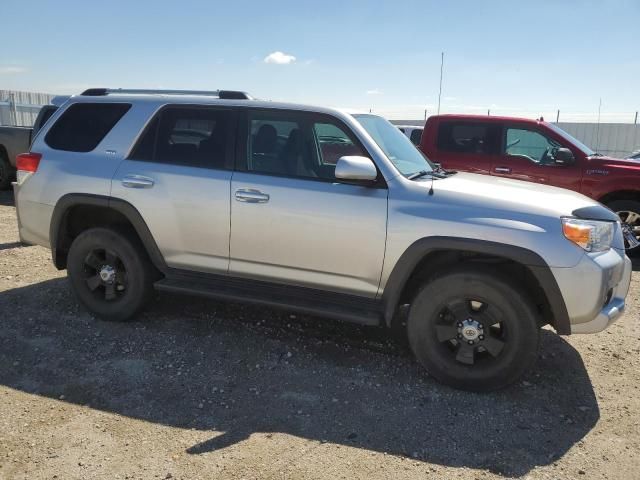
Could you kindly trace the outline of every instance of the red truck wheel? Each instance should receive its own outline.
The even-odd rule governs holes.
[[[607,206],[617,214],[620,218],[624,228],[630,229],[638,240],[640,243],[640,202],[633,200],[618,200],[609,203]],[[625,240],[625,247],[628,252],[640,253],[640,246],[637,245],[633,247]]]

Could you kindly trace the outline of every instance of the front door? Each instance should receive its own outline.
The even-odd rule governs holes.
[[[493,164],[492,175],[551,185],[578,191],[580,187],[581,176],[579,167],[576,165],[556,164],[554,154],[557,149],[563,146],[559,141],[532,127],[523,125],[505,125],[502,153]]]
[[[112,181],[112,196],[126,200],[140,212],[169,267],[214,273],[227,273],[229,257],[230,209],[230,182],[232,173],[235,126],[235,112],[229,109],[197,106],[170,106],[163,109],[149,124],[130,156],[121,163]]]
[[[380,279],[385,246],[387,213],[387,191],[384,181],[369,186],[351,185],[337,182],[334,175],[335,165],[339,157],[346,155],[368,155],[347,126],[331,116],[292,111],[262,110],[255,109],[248,112],[242,121],[238,170],[232,178],[230,273],[234,275],[371,297],[376,295]]]

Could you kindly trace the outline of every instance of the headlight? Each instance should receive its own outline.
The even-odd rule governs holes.
[[[589,252],[605,251],[611,248],[614,232],[615,222],[600,221],[571,218],[562,218],[562,226],[564,235],[567,239]]]

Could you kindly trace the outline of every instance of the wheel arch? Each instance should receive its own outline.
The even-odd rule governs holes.
[[[622,190],[617,190],[606,194],[597,200],[602,204],[606,205],[611,202],[619,200],[631,200],[640,202],[640,190],[626,189]]]
[[[88,228],[102,226],[102,227],[115,226],[128,229],[134,234],[144,247],[154,266],[161,272],[166,271],[166,263],[149,229],[138,210],[132,205],[124,200],[100,195],[88,194],[67,194],[60,198],[54,209],[51,220],[49,234],[53,263],[60,270],[66,268],[67,253],[73,239],[82,231]]]
[[[518,281],[541,307],[543,316],[556,330],[560,334],[571,334],[570,322],[566,306],[558,285],[548,265],[539,255],[532,251],[521,247],[482,240],[450,237],[426,237],[418,240],[408,247],[394,267],[385,286],[382,296],[384,320],[389,327],[399,306],[409,302],[418,287],[430,278],[453,265],[459,265],[463,262],[477,262],[492,263]]]

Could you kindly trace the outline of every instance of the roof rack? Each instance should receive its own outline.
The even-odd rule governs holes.
[[[209,96],[221,99],[232,99],[237,100],[241,99],[252,100],[253,98],[247,92],[228,90],[202,91],[198,90],[174,90],[152,89],[127,89],[91,88],[82,92],[81,96],[105,96],[111,94],[155,95],[174,95],[197,96]]]

